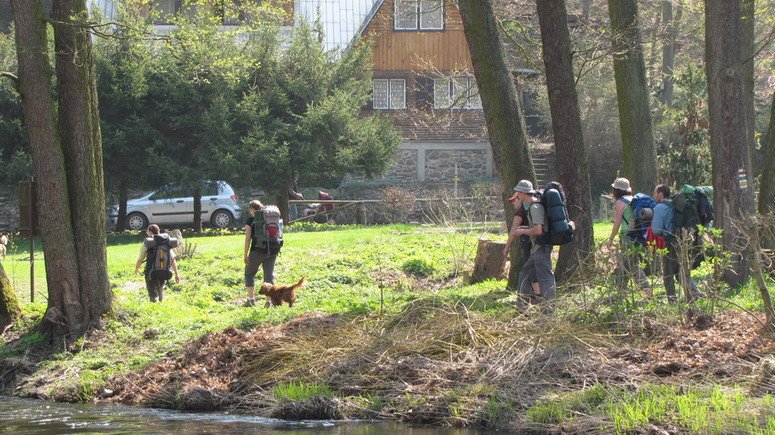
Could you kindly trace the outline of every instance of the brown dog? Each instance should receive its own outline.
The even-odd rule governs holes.
[[[292,307],[296,300],[296,290],[301,287],[306,283],[306,277],[302,277],[300,281],[293,285],[288,286],[286,285],[279,285],[267,283],[263,283],[258,293],[269,297],[273,306],[280,306],[283,302],[287,302],[289,307]]]

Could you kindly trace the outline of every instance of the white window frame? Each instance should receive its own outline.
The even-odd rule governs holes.
[[[394,0],[394,21],[393,26],[394,30],[443,30],[445,23],[445,0]],[[429,5],[432,5],[431,13],[440,10],[441,14],[440,24],[436,25],[430,25],[422,18],[430,12],[423,12],[429,10]],[[410,14],[414,21],[412,25],[399,24],[400,17],[406,19],[410,18]],[[406,9],[402,8],[406,5]]]
[[[474,77],[466,76],[455,76],[457,77],[439,78],[434,79],[434,102],[433,107],[436,109],[448,109],[459,110],[463,109],[470,110],[482,110],[481,98],[479,94],[477,85]]]
[[[419,30],[444,30],[444,0],[419,0]],[[441,17],[440,24],[436,27],[429,25],[424,23],[423,17],[427,17],[432,12],[436,12],[437,11],[441,11]],[[431,3],[434,7],[430,10],[431,12],[424,12],[423,5],[427,5],[425,7],[426,11]]]
[[[419,13],[418,4],[418,0],[394,0],[394,30],[417,30],[418,15]],[[409,18],[409,14],[413,15],[413,24],[403,27],[399,23],[399,19],[405,15],[407,20]],[[402,10],[400,6],[406,5],[408,9]],[[414,8],[414,12],[409,12]]]
[[[373,81],[373,92],[376,94],[377,85],[386,86],[386,97],[385,104],[381,104],[377,105],[377,100],[372,97],[372,108],[375,110],[395,110],[406,109],[406,79],[375,79]]]

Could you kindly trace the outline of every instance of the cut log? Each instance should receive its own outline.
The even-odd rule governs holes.
[[[506,245],[505,242],[498,242],[484,239],[480,239],[478,245],[474,269],[469,283],[474,284],[489,279],[503,279],[506,277],[505,268],[505,259],[503,255],[503,251]]]

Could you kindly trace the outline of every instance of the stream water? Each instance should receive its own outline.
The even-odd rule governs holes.
[[[422,435],[440,433],[459,435],[485,434],[485,431],[424,428],[415,428],[402,424],[365,421],[288,421],[228,413],[190,413],[159,409],[116,406],[59,403],[36,400],[0,397],[0,433],[31,434],[112,433],[142,434],[155,433],[163,434],[176,433],[218,433],[307,434],[314,431],[332,434],[401,434]]]

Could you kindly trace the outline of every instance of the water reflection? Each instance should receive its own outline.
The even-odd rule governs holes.
[[[35,400],[0,397],[0,433],[31,434],[111,433],[144,434],[154,433],[215,434],[229,433],[296,434],[308,434],[313,431],[331,434],[359,434],[374,435],[403,433],[414,435],[438,434],[440,429],[426,428],[411,428],[402,424],[373,422],[307,421],[296,422],[226,413],[190,413],[158,409],[57,403]],[[445,430],[442,432],[458,435],[483,434],[483,431],[459,430]]]

